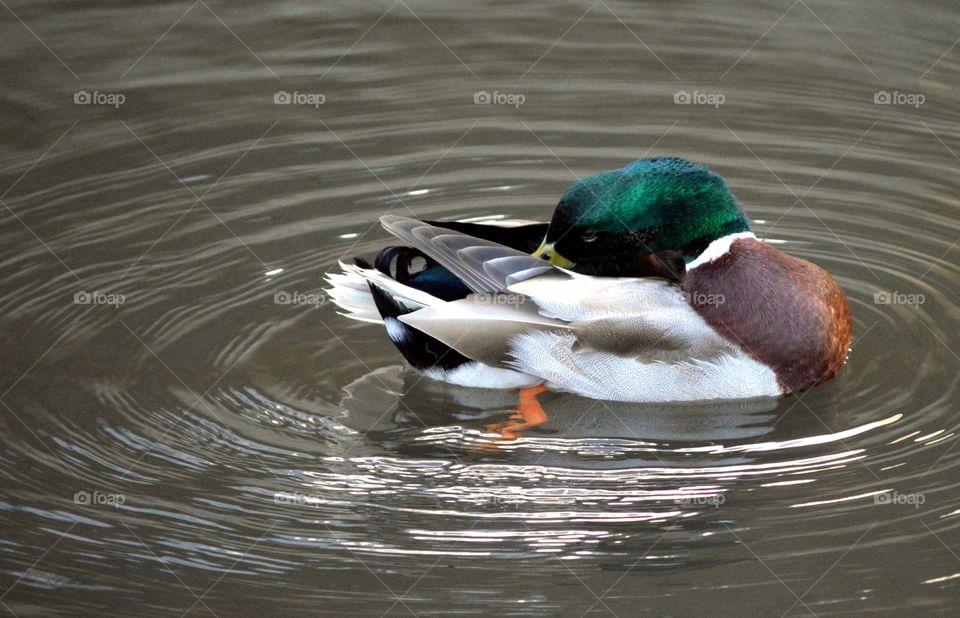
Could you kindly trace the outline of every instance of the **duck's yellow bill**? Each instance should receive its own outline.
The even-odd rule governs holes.
[[[536,251],[532,253],[533,256],[539,258],[546,259],[552,264],[561,268],[570,268],[575,264],[555,251],[553,243],[547,243],[545,239]]]

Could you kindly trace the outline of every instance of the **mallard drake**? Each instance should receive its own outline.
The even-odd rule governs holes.
[[[342,273],[328,275],[330,297],[352,318],[385,323],[388,335],[409,362],[430,377],[465,386],[500,388],[546,387],[598,399],[639,402],[661,402],[774,397],[805,390],[834,376],[844,364],[852,335],[851,312],[844,292],[828,273],[814,264],[780,252],[751,233],[749,220],[722,178],[698,164],[675,158],[645,159],[580,180],[564,193],[549,224],[528,223],[510,228],[465,223],[429,222],[389,215],[380,218],[384,228],[411,247],[390,247],[381,252],[373,267],[360,258],[353,264],[341,263]]]

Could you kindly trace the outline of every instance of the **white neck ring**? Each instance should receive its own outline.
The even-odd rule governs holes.
[[[710,243],[704,251],[685,267],[688,271],[703,265],[710,263],[729,252],[731,244],[736,240],[743,238],[756,239],[755,233],[749,232],[740,232],[727,235],[716,239]]]

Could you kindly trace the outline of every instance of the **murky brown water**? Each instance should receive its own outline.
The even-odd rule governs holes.
[[[213,3],[3,3],[1,38],[0,300],[3,546],[0,609],[15,615],[336,614],[848,615],[953,614],[960,592],[958,357],[958,157],[958,8],[952,3],[743,2],[723,8],[707,2],[543,2]],[[575,178],[654,154],[680,155],[706,163],[727,178],[765,237],[831,271],[850,294],[857,336],[848,367],[838,379],[805,395],[767,404],[656,407],[599,403],[556,393],[542,398],[550,420],[512,443],[494,442],[483,427],[506,419],[517,403],[511,394],[450,389],[408,373],[379,327],[343,320],[321,295],[322,276],[342,254],[373,253],[385,240],[376,218],[387,210],[421,217],[548,216],[558,196]],[[495,103],[473,103],[484,90]]]

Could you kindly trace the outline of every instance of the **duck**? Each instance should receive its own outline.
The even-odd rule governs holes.
[[[822,267],[782,252],[755,235],[748,217],[723,178],[698,163],[675,157],[654,157],[578,180],[562,195],[549,222],[478,223],[426,221],[388,214],[379,219],[384,229],[405,244],[383,249],[372,265],[363,258],[339,262],[340,272],[327,274],[329,296],[348,318],[384,324],[388,336],[410,365],[430,378],[466,387],[521,390],[521,399],[552,389],[594,399],[651,404],[782,397],[804,391],[835,377],[845,364],[853,334],[850,305],[840,285]]]

